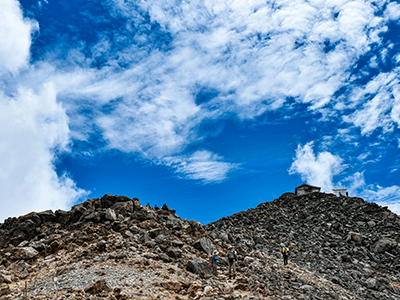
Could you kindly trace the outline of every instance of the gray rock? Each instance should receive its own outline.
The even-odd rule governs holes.
[[[23,247],[17,251],[17,257],[21,259],[27,259],[32,258],[38,255],[40,253],[37,251],[32,247]]]
[[[101,217],[99,212],[93,212],[83,218],[87,221],[99,222],[101,221]]]
[[[370,278],[365,281],[365,286],[369,289],[376,289],[377,287],[377,282],[375,278]]]
[[[299,288],[302,290],[308,292],[313,292],[315,290],[314,287],[313,287],[309,285],[304,285]]]
[[[3,282],[4,283],[8,284],[12,282],[11,277],[11,276],[0,274],[0,286]]]
[[[205,237],[202,237],[200,238],[194,242],[193,247],[199,250],[200,251],[206,252],[207,254],[211,255],[213,251],[213,248],[212,243],[209,239]]]
[[[155,239],[155,242],[158,244],[166,244],[170,239],[170,237],[166,235],[162,234],[158,235]]]
[[[208,263],[206,260],[199,258],[191,258],[193,259],[188,260],[186,265],[186,269],[191,272],[196,274],[203,275],[211,275],[211,268],[210,268]]]
[[[346,239],[346,242],[353,241],[354,241],[359,244],[363,243],[362,242],[362,237],[360,233],[352,232],[351,231]]]
[[[384,239],[380,239],[375,245],[374,250],[375,252],[382,253],[396,247],[397,244],[395,240],[384,238]]]
[[[108,220],[112,221],[116,221],[117,218],[114,210],[110,208],[107,208],[105,215],[105,218]]]
[[[182,250],[181,250],[177,248],[168,248],[167,251],[168,256],[170,256],[172,258],[178,258],[182,257]]]
[[[172,260],[169,256],[164,253],[159,253],[158,256],[162,261],[167,262],[171,262]]]
[[[52,221],[56,219],[56,217],[55,213],[51,210],[47,210],[42,212],[37,213],[37,214],[41,219],[42,222]]]

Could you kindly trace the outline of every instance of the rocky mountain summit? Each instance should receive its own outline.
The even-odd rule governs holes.
[[[319,193],[297,196],[292,193],[286,193],[274,201],[261,204],[256,208],[234,214],[204,226],[197,222],[179,218],[176,213],[165,205],[160,208],[141,205],[137,198],[107,195],[76,205],[69,211],[54,211],[35,212],[16,218],[8,218],[0,226],[0,299],[119,299],[313,299],[400,299],[400,284],[399,241],[400,217],[385,208],[354,197],[337,197],[331,194]],[[227,251],[232,245],[238,253],[236,278],[228,279],[227,274]],[[212,275],[208,260],[213,250],[220,252],[220,263],[217,277]],[[287,242],[290,250],[289,264],[284,267],[280,251]]]

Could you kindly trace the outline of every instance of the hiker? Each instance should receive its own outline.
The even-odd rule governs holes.
[[[248,238],[245,242],[246,246],[248,247],[248,251],[251,252],[252,250],[251,243],[249,239]]]
[[[232,274],[234,279],[236,275],[235,268],[235,263],[237,259],[237,253],[232,246],[230,246],[228,252],[227,256],[228,260],[228,279],[231,279],[231,276]]]
[[[217,269],[219,257],[218,258],[219,252],[216,250],[214,250],[213,254],[210,259],[210,266],[212,269],[212,271],[213,275],[217,276]]]
[[[289,251],[288,244],[286,244],[284,248],[282,250],[283,257],[284,261],[284,265],[287,265],[288,263],[288,259]]]

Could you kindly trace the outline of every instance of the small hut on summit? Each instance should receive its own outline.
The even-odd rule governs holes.
[[[303,195],[316,192],[320,192],[321,188],[321,187],[312,186],[307,184],[303,184],[295,188],[295,192],[296,196]]]

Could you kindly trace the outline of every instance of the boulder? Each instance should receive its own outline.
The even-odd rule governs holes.
[[[101,207],[104,208],[108,208],[115,204],[116,203],[121,202],[125,202],[130,201],[132,200],[128,197],[124,196],[117,196],[106,194],[100,199]]]
[[[375,278],[370,278],[365,281],[365,286],[369,289],[376,289],[377,287],[377,282]]]
[[[350,232],[347,238],[346,237],[346,242],[353,241],[354,241],[359,244],[363,243],[362,242],[362,237],[360,233]]]
[[[101,221],[101,217],[99,212],[93,212],[83,218],[87,221],[92,221],[97,223]]]
[[[9,284],[12,282],[11,277],[11,276],[0,274],[0,285],[4,283]]]
[[[160,259],[165,262],[170,262],[172,261],[170,257],[164,253],[159,253],[158,255],[159,259]]]
[[[246,256],[243,261],[245,263],[243,264],[249,265],[253,263],[255,259],[253,257],[247,256]]]
[[[194,242],[193,247],[210,255],[212,254],[213,250],[212,242],[207,238],[206,237],[202,237],[200,238]]]
[[[163,230],[159,228],[154,228],[155,229],[151,229],[149,232],[149,236],[152,238],[155,238],[162,233]]]
[[[381,239],[375,244],[374,251],[380,253],[382,253],[396,247],[397,243],[394,240],[386,238],[382,238],[384,239]]]
[[[229,243],[230,241],[229,239],[229,235],[225,232],[221,232],[220,235],[220,239],[224,241],[225,243]]]
[[[155,241],[158,244],[166,244],[170,239],[170,237],[168,235],[160,234],[156,236]]]
[[[128,215],[134,211],[134,207],[133,202],[129,200],[130,201],[120,202],[115,203],[110,207],[118,214],[122,214],[120,215],[126,216]]]
[[[182,286],[181,283],[180,283],[176,281],[167,281],[169,282],[165,282],[161,283],[162,286],[167,290],[168,290],[172,291],[176,293],[180,290]]]
[[[139,224],[140,227],[143,228],[147,229],[148,228],[154,227],[156,224],[155,220],[151,219],[144,221]]]
[[[181,250],[177,248],[168,248],[167,251],[168,256],[172,258],[178,258],[182,257],[182,250]]]
[[[98,294],[104,291],[109,292],[112,290],[105,280],[103,279],[99,279],[101,280],[98,280],[92,285],[88,287],[84,290],[87,293],[94,294]]]
[[[55,220],[57,216],[56,215],[52,210],[48,210],[41,212],[37,213],[37,214],[41,219],[42,222],[53,221]]]
[[[36,242],[32,242],[28,245],[33,248],[37,251],[39,252],[45,249],[46,247],[46,245],[41,241],[34,241]]]
[[[75,213],[62,210],[58,210],[55,212],[56,216],[57,222],[61,224],[66,224],[72,220],[74,214]]]
[[[211,275],[211,268],[210,268],[208,263],[206,260],[199,258],[192,258],[186,262],[186,269],[190,272],[201,275]]]
[[[116,221],[117,218],[114,210],[110,208],[107,208],[105,214],[105,218],[108,220],[112,221]]]
[[[301,286],[300,289],[306,292],[309,292],[310,293],[314,291],[315,289],[314,287],[306,284],[306,285]]]
[[[30,247],[24,247],[19,249],[16,254],[17,258],[22,259],[29,259],[34,257],[38,255],[40,253],[32,247],[28,246]]]
[[[151,240],[147,232],[147,231],[142,230],[139,234],[139,236],[138,241],[144,244],[150,242]]]
[[[35,212],[32,212],[28,214],[23,216],[23,217],[26,221],[28,219],[33,221],[36,225],[40,225],[41,223],[41,219],[39,215]]]

